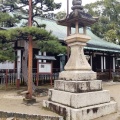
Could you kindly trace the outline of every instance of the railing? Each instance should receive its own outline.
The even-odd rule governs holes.
[[[47,83],[51,84],[49,83],[53,83],[55,82],[53,81],[58,79],[59,72],[54,73],[50,75],[51,74],[37,74],[37,70],[35,69],[33,69],[33,81],[35,84],[36,85],[49,84]],[[0,85],[7,85],[5,86],[10,85],[16,85],[17,81],[17,75],[16,70],[0,70]],[[97,79],[108,80],[109,80],[111,76],[112,79],[114,75],[120,75],[120,69],[116,69],[115,71],[117,72],[113,72],[112,68],[111,71],[107,69],[102,72],[100,71],[102,70],[97,69]],[[20,82],[19,82],[21,86],[26,85],[26,84],[22,75],[22,74],[21,72],[20,78]],[[56,70],[54,68],[54,71],[59,71],[58,69]]]
[[[102,71],[104,72],[101,72],[101,69],[97,69],[97,79],[105,80],[109,80],[113,79],[113,76],[116,75],[120,75],[120,69],[115,69],[115,73],[113,69],[109,70],[111,69],[106,69]]]
[[[0,70],[0,85],[4,85],[5,83],[6,87],[8,85],[16,85],[17,79],[17,74],[15,70]],[[58,77],[59,73],[54,73],[50,75],[51,74],[37,74],[36,72],[34,73],[33,74],[33,81],[35,84],[36,85],[40,85],[48,83],[54,83],[54,80],[58,79]],[[22,75],[22,72],[20,75],[20,81],[19,82],[21,86],[23,85],[27,85],[26,84]]]

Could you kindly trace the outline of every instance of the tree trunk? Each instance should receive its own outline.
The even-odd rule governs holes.
[[[28,41],[24,41],[24,49],[22,59],[22,75],[24,79],[24,80],[28,86]],[[32,85],[33,93],[36,89],[36,87],[34,83],[32,83]]]

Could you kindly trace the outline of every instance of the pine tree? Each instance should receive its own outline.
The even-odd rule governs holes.
[[[25,81],[27,82],[27,70],[28,52],[28,35],[31,35],[35,41],[46,41],[46,42],[39,42],[39,45],[42,50],[46,50],[44,49],[42,49],[41,45],[46,44],[47,41],[48,43],[49,44],[56,44],[57,46],[57,47],[53,47],[49,50],[56,49],[57,53],[58,52],[64,52],[65,51],[65,47],[62,47],[60,43],[57,40],[57,38],[52,36],[51,33],[52,32],[47,32],[45,29],[45,24],[38,24],[36,20],[35,21],[35,17],[45,17],[48,12],[51,11],[56,10],[54,9],[59,9],[61,5],[60,3],[58,4],[55,3],[54,0],[33,0],[32,6],[33,10],[33,13],[32,18],[33,24],[37,27],[30,27],[32,28],[26,27],[17,29],[13,29],[8,31],[4,31],[0,32],[0,41],[6,43],[16,42],[21,39],[24,40],[24,52],[22,58],[22,67],[23,71],[21,72],[25,73],[23,75]],[[28,9],[25,9],[23,8],[28,6],[28,0],[1,0],[0,3],[2,3],[2,6],[1,11],[4,12],[12,12],[14,13],[14,16],[20,20],[25,19],[27,21],[25,25],[28,25]],[[22,15],[17,15],[18,13],[19,11],[21,14]],[[21,6],[18,5],[21,4]],[[13,11],[18,11],[16,12]],[[40,28],[35,28],[38,27]],[[58,51],[57,48],[59,49]],[[51,40],[53,41],[50,41]],[[64,51],[63,50],[64,48]]]
[[[61,3],[55,3],[54,0],[33,0],[32,5],[33,13],[32,18],[33,24],[37,26],[38,27],[45,27],[45,25],[42,25],[38,23],[35,19],[35,17],[47,17],[47,16],[51,10],[52,11],[53,11],[60,8],[61,7]],[[24,19],[28,20],[28,14],[29,10],[28,7],[28,2],[30,1],[26,0],[9,0],[5,1],[7,0],[2,0],[3,2],[0,1],[1,4],[2,2],[3,7],[3,10],[6,11],[17,11],[16,15],[20,20]],[[22,15],[18,15],[18,11],[20,14]],[[20,5],[21,3],[21,7]],[[26,24],[28,24],[27,22]]]
[[[9,28],[16,26],[15,25],[15,23],[19,22],[19,20],[9,15],[8,13],[4,12],[0,12],[0,26],[2,29],[2,31],[0,31],[1,32],[0,39],[0,62],[7,61],[5,60],[12,61],[15,59],[15,54],[12,53],[14,53],[14,49],[10,46],[13,46],[14,42],[6,42],[2,39],[7,39],[9,37],[9,33],[5,33],[6,29]],[[3,35],[5,36],[2,36]]]

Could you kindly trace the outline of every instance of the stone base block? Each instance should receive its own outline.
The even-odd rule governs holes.
[[[78,109],[74,109],[60,104],[49,101],[45,101],[44,99],[43,104],[43,106],[63,116],[64,116],[65,120],[90,120],[106,115],[117,112],[117,106],[116,102],[112,101],[111,102],[98,105],[91,106]]]
[[[102,90],[102,81],[100,80],[84,81],[70,81],[60,80],[56,80],[54,84],[54,88],[55,90],[59,90],[75,93],[80,93],[87,92],[98,91]]]
[[[76,81],[92,80],[95,80],[96,78],[96,73],[92,71],[64,71],[59,74],[59,78],[62,80]]]
[[[61,91],[50,89],[48,95],[49,93],[49,100],[54,102],[58,103],[74,108],[79,108],[88,106],[95,105],[108,102],[110,101],[110,94],[108,90],[99,91],[95,92],[79,93],[72,93]]]

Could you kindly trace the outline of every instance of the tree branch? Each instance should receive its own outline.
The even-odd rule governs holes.
[[[38,25],[36,26],[39,27],[39,25],[37,21],[33,19],[33,24],[34,22]]]
[[[20,9],[27,6],[28,5],[22,5],[24,6],[17,7],[15,8],[14,6],[14,10]]]

